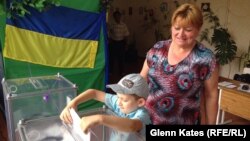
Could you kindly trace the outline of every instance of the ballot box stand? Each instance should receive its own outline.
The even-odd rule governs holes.
[[[45,76],[31,77],[25,78],[7,79],[3,78],[2,83],[4,95],[5,113],[7,121],[8,137],[10,141],[17,141],[17,134],[18,132],[17,125],[20,120],[36,119],[54,116],[58,116],[65,106],[66,106],[67,102],[76,97],[77,93],[77,89],[76,85],[71,82],[60,74],[56,74],[58,75]]]

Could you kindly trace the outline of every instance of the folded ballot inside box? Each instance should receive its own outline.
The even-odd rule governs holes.
[[[39,119],[45,117],[58,116],[59,114],[67,104],[67,101],[75,97],[77,93],[77,89],[75,85],[67,79],[59,74],[55,75],[34,77],[11,79],[3,79],[2,83],[4,94],[4,99],[7,124],[9,139],[11,141],[16,141],[17,123],[18,125],[19,120],[26,119],[24,120],[35,119]]]

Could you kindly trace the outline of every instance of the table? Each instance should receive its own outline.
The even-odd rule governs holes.
[[[234,88],[229,88],[225,86],[218,86],[219,90],[219,107],[217,117],[216,124],[225,124],[229,122],[231,121],[224,121],[224,112],[227,112],[243,118],[249,120],[250,120],[250,93],[248,92],[242,91],[238,89],[240,86],[240,84],[244,84],[245,83],[234,80],[221,77],[220,76],[219,82],[223,82],[224,81],[233,83],[233,85],[237,86]]]

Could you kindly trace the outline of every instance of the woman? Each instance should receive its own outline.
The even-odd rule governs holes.
[[[168,124],[199,124],[201,112],[200,103],[202,96],[205,100],[205,106],[206,120],[204,124],[215,124],[216,120],[218,105],[218,95],[217,91],[218,79],[218,68],[215,57],[212,51],[207,48],[196,40],[201,28],[203,21],[202,13],[197,6],[190,4],[182,4],[174,13],[171,22],[171,33],[172,39],[158,42],[148,51],[147,56],[140,74],[145,78],[147,78],[149,84],[150,94],[146,102],[146,107],[150,114],[153,124],[157,125]]]

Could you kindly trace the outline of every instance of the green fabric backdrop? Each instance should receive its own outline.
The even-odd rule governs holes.
[[[78,94],[83,91],[89,88],[92,88],[101,90],[105,90],[106,79],[105,75],[106,51],[105,41],[106,29],[103,25],[100,35],[99,45],[96,58],[95,66],[93,69],[85,68],[75,69],[63,68],[59,68],[51,67],[40,65],[19,61],[6,58],[3,58],[4,68],[4,75],[5,79],[16,78],[30,77],[35,76],[54,75],[59,73],[68,79],[72,82],[77,85],[78,89]],[[99,13],[100,5],[100,0],[75,0],[71,1],[67,0],[62,0],[61,3],[62,6],[69,7],[74,9],[87,11]],[[0,34],[1,46],[4,47],[5,29],[5,15],[0,16]],[[102,106],[103,104],[94,100],[93,100],[80,105],[79,110]],[[60,24],[62,23],[57,23]]]

